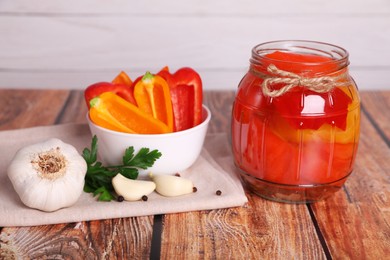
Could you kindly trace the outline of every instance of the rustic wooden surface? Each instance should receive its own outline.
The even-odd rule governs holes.
[[[362,127],[361,140],[355,170],[344,186],[342,190],[326,200],[313,204],[285,204],[267,201],[247,192],[249,203],[241,208],[236,208],[186,213],[95,221],[31,227],[0,227],[0,259],[155,259],[159,257],[163,259],[384,259],[390,256],[390,115],[390,91],[362,92]],[[85,122],[85,107],[82,92],[62,90],[13,90],[1,89],[0,94],[0,130],[16,129],[40,125],[48,125],[72,122]],[[230,111],[234,93],[230,91],[205,92],[205,102],[211,109],[213,116],[209,132],[229,132],[230,120]]]
[[[269,1],[247,0],[243,1],[229,0],[173,0],[167,1],[153,0],[139,1],[117,0],[110,1],[98,0],[69,1],[65,0],[0,0],[0,86],[16,88],[70,88],[81,89],[93,83],[113,78],[120,70],[124,70],[133,78],[148,71],[156,72],[166,65],[170,66],[173,71],[184,66],[194,67],[201,75],[206,90],[234,90],[247,69],[252,47],[260,43],[275,40],[296,39],[322,41],[341,46],[349,51],[351,63],[351,73],[359,84],[359,88],[367,90],[390,89],[388,82],[388,74],[390,66],[390,53],[388,49],[390,45],[390,0],[384,0],[275,0]]]

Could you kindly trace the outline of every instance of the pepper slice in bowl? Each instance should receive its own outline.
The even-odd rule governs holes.
[[[89,114],[91,121],[100,126],[108,129],[123,132],[145,134],[158,134],[171,132],[167,125],[143,111],[136,106],[111,92],[106,92],[91,100]]]
[[[170,94],[169,87],[166,81],[161,77],[157,75],[154,75],[148,72],[134,85],[134,96],[138,106],[141,110],[166,124],[171,132],[173,129],[173,115],[171,99]]]
[[[191,68],[187,67],[181,68],[171,75],[168,67],[164,67],[157,75],[163,77],[167,82],[169,86],[174,116],[174,131],[181,131],[194,127],[202,122],[202,83],[201,78],[197,72]]]

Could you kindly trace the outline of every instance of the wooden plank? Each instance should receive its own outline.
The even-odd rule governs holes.
[[[363,101],[363,105],[366,113],[368,113],[370,117],[375,122],[373,122],[380,130],[383,135],[387,138],[387,142],[390,143],[390,113],[387,112],[390,111],[390,92],[380,91],[374,92],[362,91],[361,96]]]
[[[326,259],[324,251],[318,238],[306,205],[292,205],[272,202],[264,200],[247,192],[249,202],[245,207],[219,210],[196,212],[181,214],[165,215],[161,255],[163,259],[186,259],[191,258],[204,259],[310,259]],[[212,109],[212,119],[214,123],[210,128],[210,132],[230,132],[230,114],[235,92],[220,92],[216,91],[207,93],[204,103]]]
[[[187,1],[174,0],[167,2],[162,2],[157,0],[139,1],[113,0],[109,2],[102,0],[94,0],[78,1],[71,4],[67,1],[55,0],[57,1],[39,0],[33,2],[26,0],[2,0],[0,6],[1,13],[33,13],[42,14],[43,12],[49,14],[108,14],[112,13],[117,14],[130,14],[143,15],[147,14],[151,15],[160,14],[173,15],[171,14],[182,15],[194,14],[203,15],[228,14],[253,15],[263,15],[284,14],[288,15],[327,14],[333,15],[342,14],[361,14],[365,15],[370,14],[390,14],[390,8],[389,2],[385,0],[373,0],[369,1],[361,0],[336,1],[338,0],[318,1],[297,1],[283,0],[265,1],[247,0],[238,2],[233,0],[221,0],[209,1],[205,0]]]
[[[103,81],[108,81],[117,75],[120,70],[120,68],[108,69],[100,71],[81,70],[78,72],[56,71],[22,71],[23,78],[18,77],[22,73],[17,70],[10,70],[0,71],[0,89],[5,86],[8,88],[11,87],[15,89],[36,88],[53,89],[77,89],[82,90],[87,86],[96,82]],[[232,69],[218,69],[196,68],[198,72],[201,76],[203,81],[204,90],[235,90],[244,74],[246,73],[247,68],[243,66],[242,68]],[[384,90],[389,89],[388,78],[388,68],[378,68],[376,69],[351,67],[351,74],[361,90]],[[133,69],[129,68],[126,71],[133,79],[147,71],[149,69],[135,68]],[[153,69],[152,72],[158,71],[158,69]]]
[[[6,130],[22,128],[44,125],[51,125],[55,123],[56,119],[68,97],[70,91],[62,90],[49,90],[45,91],[33,90],[9,90],[1,90],[0,101],[0,130]]]
[[[153,216],[119,219],[108,220],[46,226],[16,228],[2,228],[0,235],[1,255],[12,255],[29,258],[48,258],[66,255],[70,258],[101,259],[116,257],[128,257],[140,259],[148,258],[151,243]],[[56,95],[64,98],[63,102],[55,102],[52,109],[53,117],[45,117],[48,122],[68,123],[73,122],[85,122],[86,107],[84,101],[82,91],[72,91],[66,95]],[[30,92],[42,98],[33,103],[35,111],[45,110],[49,99],[45,96],[51,96],[56,93],[63,93],[63,91],[29,91],[25,90],[13,91],[0,90],[5,100],[13,99],[17,96],[31,96]],[[223,100],[231,101],[234,93],[230,92],[225,98],[218,98],[220,94],[206,95],[206,100],[212,110],[221,106]],[[225,114],[229,108],[214,112],[215,117],[209,129],[216,129],[219,124],[222,130],[228,123]],[[29,117],[31,111],[23,105],[26,110],[18,121],[22,121],[23,117]],[[65,106],[61,113],[56,107],[60,107]],[[8,120],[2,127],[8,128]],[[16,108],[20,103],[15,103]],[[57,112],[58,118],[54,119]],[[42,122],[46,122],[41,118]]]
[[[383,67],[379,68],[371,67],[364,67],[360,68],[352,65],[351,68],[350,73],[356,82],[360,90],[366,91],[368,90],[372,91],[385,90],[390,90],[390,86],[388,78],[388,74],[390,67]]]
[[[264,200],[252,194],[247,194],[249,201],[245,208],[236,208],[203,212],[193,212],[186,214],[165,215],[161,255],[163,259],[187,259],[193,257],[197,259],[326,259],[325,255],[320,243],[305,205],[283,204]]]
[[[383,259],[390,255],[390,177],[390,148],[372,125],[366,114],[362,112],[361,137],[354,171],[344,186],[344,192],[339,192],[328,199],[312,205],[315,215],[333,258],[338,259]],[[363,105],[369,112],[378,112],[373,114],[375,122],[381,125],[389,125],[388,113],[383,113],[388,107],[388,95],[362,93],[363,99]],[[386,121],[381,123],[382,119]]]
[[[108,16],[86,17],[56,17],[0,16],[0,31],[4,32],[4,36],[0,39],[0,65],[3,70],[20,69],[40,70],[73,72],[84,69],[103,71],[107,69],[143,69],[157,70],[168,64],[174,69],[179,66],[188,65],[198,68],[229,69],[247,67],[252,47],[259,43],[277,39],[304,39],[308,37],[315,40],[328,42],[342,46],[351,52],[351,65],[358,67],[380,66],[390,66],[386,43],[390,43],[390,36],[382,33],[389,29],[390,21],[387,17],[378,16],[370,17],[335,17],[331,19],[327,17],[283,17],[273,20],[263,17],[157,17],[153,18],[138,16],[112,17]],[[372,39],[380,39],[374,46]],[[361,36],[365,31],[365,37]]]
[[[0,258],[3,259],[149,259],[149,254],[153,220],[153,216],[140,218],[125,218],[119,219],[63,224],[42,226],[28,227],[2,228],[0,235]]]
[[[81,90],[96,82],[103,81],[109,81],[117,75],[121,69],[119,68],[108,68],[104,70],[93,71],[81,69],[79,72],[57,71],[25,71],[21,72],[17,70],[0,70],[0,89],[4,87],[18,89],[37,89],[76,89]],[[206,90],[222,90],[226,89],[233,90],[237,87],[241,79],[246,72],[246,68],[227,70],[222,70],[195,68],[202,77],[203,85]],[[151,70],[151,72],[157,72],[161,68],[126,68],[125,71],[134,79],[139,76],[144,74],[147,70]],[[376,86],[380,87],[385,84],[377,84]],[[23,74],[23,78],[20,78],[19,74]],[[387,73],[386,77],[383,81],[387,80]],[[176,67],[171,70],[175,71]],[[375,77],[379,80],[379,76]]]
[[[271,258],[326,259],[325,254],[305,205],[292,205],[270,202],[248,194],[249,202],[246,208],[241,208],[168,215],[164,218],[163,240],[161,255],[171,258],[181,256],[205,258]],[[387,173],[390,172],[390,150],[364,113],[362,119],[362,135],[355,172],[348,180],[344,190],[324,201],[312,205],[316,221],[326,241],[332,257],[336,259],[342,258],[363,259],[382,259],[390,254],[390,203],[390,181]],[[66,255],[70,258],[107,258],[131,256],[141,258],[148,258],[151,238],[152,217],[137,218],[75,223],[27,228],[2,228],[0,235],[0,256],[24,256],[56,258]],[[47,110],[47,106],[54,97],[56,101],[49,107],[62,115],[56,119],[54,111],[46,117],[41,118],[41,122],[68,122],[85,120],[83,108],[82,91],[43,91],[15,90],[10,94],[10,90],[0,90],[1,95],[15,100],[16,104],[22,104],[21,110],[12,110],[16,117],[8,117],[8,113],[0,112],[0,126],[6,129],[18,128],[18,121],[23,125],[32,126],[40,122],[32,118],[35,113],[27,113],[29,108],[36,112]],[[213,111],[211,132],[228,131],[230,110],[234,95],[232,91],[222,95],[217,91],[206,95],[205,102]],[[387,92],[383,94],[370,94],[362,93],[363,105],[380,128],[388,123],[388,115],[382,111],[387,111],[389,96]],[[23,93],[37,101],[27,106],[25,102],[16,101],[23,98]],[[0,99],[0,111],[9,106],[3,105],[6,99]],[[67,108],[60,113],[56,106],[65,104]]]
[[[84,98],[84,91],[82,90],[75,90],[71,91],[65,107],[62,112],[57,118],[57,122],[62,124],[67,123],[87,123],[86,117],[87,115],[88,110],[85,99]]]
[[[234,101],[235,95],[235,91],[207,91],[207,95],[204,95],[203,102],[212,112],[212,117],[211,122],[208,129],[208,133],[225,133],[230,134],[230,128],[231,122],[230,122],[232,107]]]
[[[287,16],[274,19],[264,16],[157,16],[152,18],[147,16],[64,16],[0,16],[0,31],[5,32],[0,39],[0,86],[6,87],[83,88],[89,84],[102,80],[109,80],[121,70],[125,70],[134,77],[150,70],[155,72],[167,64],[174,70],[183,66],[191,66],[200,72],[205,83],[205,89],[235,89],[247,68],[251,48],[258,43],[271,40],[290,38],[313,39],[337,44],[346,48],[351,53],[351,69],[361,89],[378,88],[390,88],[386,83],[387,73],[390,66],[390,58],[386,48],[390,43],[390,34],[384,34],[390,27],[390,20],[385,16],[355,16],[346,18],[342,16],[329,17],[325,16]],[[153,28],[140,30],[140,25],[144,28]],[[376,42],[371,39],[381,39]]]
[[[5,227],[0,230],[0,258],[16,256],[17,259],[34,259],[41,258],[48,259],[66,256],[70,259],[107,259],[118,258],[145,259],[149,258],[153,224],[153,216],[144,216],[146,217],[117,219],[33,227]],[[0,130],[12,129],[42,125],[50,125],[56,123],[85,122],[86,107],[82,91],[75,91],[71,92],[62,90],[0,90]]]

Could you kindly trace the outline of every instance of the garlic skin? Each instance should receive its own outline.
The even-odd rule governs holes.
[[[118,174],[112,179],[112,183],[116,193],[121,196],[127,201],[136,201],[141,199],[144,195],[148,195],[154,191],[156,187],[155,183],[151,181],[139,180],[135,180],[127,178],[120,174]]]
[[[151,179],[156,183],[156,192],[163,196],[170,197],[178,196],[193,193],[193,190],[194,186],[191,180],[182,177],[170,175],[159,175],[153,176],[155,175],[150,174]]]
[[[7,170],[8,176],[12,183],[15,190],[24,204],[29,207],[49,212],[73,205],[78,199],[83,191],[84,183],[84,179],[87,169],[87,165],[84,159],[72,145],[67,144],[56,138],[53,138],[46,141],[28,146],[20,149],[15,155]]]

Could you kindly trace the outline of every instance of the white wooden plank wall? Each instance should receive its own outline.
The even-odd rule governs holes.
[[[227,0],[157,1],[103,0],[66,1],[52,0],[0,0],[0,88],[63,88],[82,89],[93,82],[110,80],[121,70],[125,70],[132,77],[142,74],[147,70],[155,72],[167,64],[173,71],[182,66],[194,67],[201,74],[205,89],[234,89],[246,71],[251,49],[256,44],[267,41],[286,39],[301,39],[323,41],[342,46],[350,52],[351,71],[361,90],[374,89],[390,89],[390,0],[274,0],[270,1],[248,0],[241,1]]]

